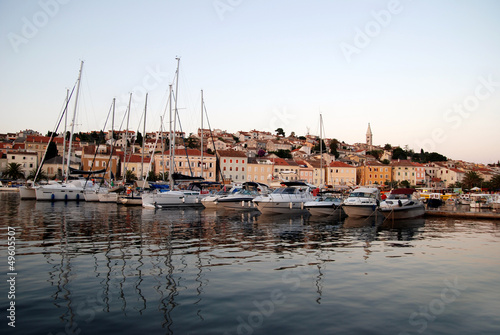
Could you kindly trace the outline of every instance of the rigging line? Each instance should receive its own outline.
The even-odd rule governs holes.
[[[93,171],[94,165],[98,151],[100,145],[100,141],[98,141],[91,164],[90,170]],[[104,129],[105,130],[112,110],[113,104],[111,104],[105,123],[101,132],[104,133]],[[87,185],[88,180],[90,179],[91,174],[88,174],[87,176],[85,185]],[[100,188],[101,184],[99,184],[98,191]],[[107,172],[107,168],[106,166],[106,170],[105,174]]]
[[[222,172],[220,168],[220,163],[219,158],[217,155],[217,150],[216,148],[214,139],[210,123],[208,116],[208,112],[207,112],[205,103],[203,103],[203,108],[205,112],[206,118],[207,118],[208,128],[210,132],[210,137],[211,137],[215,155],[216,161],[216,175],[217,177],[217,172],[219,172],[222,183],[224,180]],[[203,133],[203,128],[202,131]]]
[[[66,112],[67,112],[69,103],[71,99],[71,97],[75,89],[76,85],[76,82],[72,90],[70,95],[67,97],[65,104],[62,105],[66,105],[61,113],[61,114],[58,122],[56,123],[54,131],[52,132],[43,157],[37,169],[37,171],[34,178],[34,182],[36,182],[36,180],[40,172],[44,162],[45,162],[46,156],[48,149],[49,145],[52,141],[54,137],[54,136],[58,129]],[[64,137],[67,134],[63,134]],[[64,158],[64,152],[63,154],[63,160]]]
[[[185,146],[185,141],[184,137],[182,137],[184,149],[185,149],[186,156],[187,162],[189,169],[191,177],[195,176],[194,175],[192,170],[186,145]],[[175,113],[176,114],[178,119],[180,131],[182,133],[183,131],[181,122],[178,111],[177,109]]]

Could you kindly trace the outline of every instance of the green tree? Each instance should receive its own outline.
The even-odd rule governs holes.
[[[500,190],[500,175],[495,175],[490,181],[491,190],[496,191]]]
[[[269,152],[275,154],[280,158],[287,159],[291,159],[292,157],[290,150],[286,150],[280,149],[278,150],[273,152]]]
[[[125,174],[125,181],[128,182],[132,182],[137,180],[137,178],[136,174],[132,171],[127,169],[126,173]]]
[[[383,151],[381,150],[374,150],[367,152],[368,155],[372,155],[376,160],[378,160],[382,157]]]
[[[406,160],[407,158],[408,157],[406,151],[399,147],[393,150],[392,157],[393,160],[399,159]]]
[[[324,141],[322,138],[320,143],[318,137],[318,144],[317,144],[312,148],[312,152],[316,152],[319,153],[320,151],[321,148],[324,154],[325,151],[326,153],[326,149],[327,149]],[[321,147],[320,149],[320,145],[321,143]]]
[[[42,180],[47,180],[49,179],[45,172],[42,169],[39,173],[36,180],[34,180],[38,169],[38,167],[36,168],[31,170],[27,178],[29,180],[33,180],[36,182]]]
[[[410,186],[410,182],[406,180],[404,180],[400,182],[400,185],[405,188],[409,188]]]
[[[151,182],[157,181],[157,177],[154,172],[155,171],[149,171],[147,179],[149,181],[153,181]]]
[[[334,158],[338,158],[340,154],[339,154],[338,150],[339,142],[337,139],[332,139],[330,143],[329,149],[330,147],[330,153],[336,157]]]
[[[468,171],[465,175],[462,181],[464,187],[470,189],[474,187],[479,187],[483,181],[483,179],[477,172],[473,171]]]
[[[23,172],[21,164],[15,163],[9,163],[5,171],[4,170],[4,175],[8,178],[15,180],[21,179],[26,177],[25,176]]]
[[[142,134],[141,134],[138,130],[137,135],[135,142],[137,144],[140,146],[142,146],[143,138]]]
[[[186,146],[191,149],[200,148],[200,142],[198,138],[192,135],[191,135],[187,138],[186,142]]]
[[[392,150],[392,148],[391,144],[385,144],[384,149],[387,150]]]
[[[284,128],[277,128],[275,131],[277,135],[277,136],[281,136],[285,137],[285,133],[283,129]]]

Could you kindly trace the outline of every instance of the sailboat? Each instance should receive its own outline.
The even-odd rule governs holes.
[[[49,146],[58,130],[58,129],[63,117],[63,115],[67,121],[67,114],[69,102],[74,90],[74,86],[70,96],[68,89],[66,94],[65,105],[62,114],[57,123],[54,130],[51,134],[50,138],[41,161],[38,167],[33,181],[27,181],[26,185],[22,185],[19,189],[20,198],[21,200],[28,199],[36,199],[36,188],[40,187],[36,183],[38,177],[42,170],[43,164],[45,161]],[[64,136],[64,143],[63,156],[64,156],[66,145],[66,136]],[[65,126],[64,134],[66,134],[66,124]],[[63,171],[64,169],[64,158],[63,160]]]
[[[39,186],[35,191],[37,200],[59,201],[61,200],[65,201],[72,200],[84,200],[84,187],[87,186],[87,188],[93,187],[93,182],[82,180],[69,180],[70,170],[70,164],[69,164],[71,156],[73,134],[76,117],[77,106],[83,66],[83,62],[82,60],[77,81],[77,85],[74,110],[72,121],[69,146],[67,156],[67,161],[64,181],[60,183],[51,184]]]
[[[141,156],[141,171],[140,180],[135,182],[134,185],[136,186],[135,189],[144,190],[148,186],[147,181],[144,180],[144,156],[146,136],[146,123],[147,101],[148,95],[146,92],[144,112],[143,128],[143,132],[144,136],[142,141]],[[119,198],[119,200],[123,205],[130,206],[139,206],[143,204],[142,196],[142,192],[134,192],[134,189],[131,187],[127,187],[127,195]],[[126,164],[124,170],[124,175],[127,173]],[[130,112],[130,105],[131,97],[129,103],[129,114]],[[128,118],[127,120],[127,133],[128,131]],[[126,154],[123,159],[127,160]]]
[[[174,172],[175,162],[175,122],[177,115],[178,88],[179,68],[180,58],[177,58],[176,82],[175,103],[175,116],[172,120],[172,85],[170,85],[170,92],[169,105],[170,113],[169,160],[169,190],[165,191],[157,190],[147,193],[142,193],[142,207],[149,208],[181,207],[188,206],[198,206],[203,207],[201,199],[205,196],[201,194],[200,190],[193,187],[183,190],[173,190],[176,182],[202,181],[203,177],[194,177],[182,175]],[[172,129],[172,121],[174,122]]]

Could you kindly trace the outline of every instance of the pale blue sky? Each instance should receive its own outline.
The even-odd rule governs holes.
[[[85,60],[77,131],[101,129],[113,98],[117,97],[121,116],[130,91],[135,95],[130,127],[137,130],[144,103],[143,91],[149,91],[147,131],[159,130],[159,117],[165,107],[166,92],[175,72],[177,55],[181,57],[179,104],[183,128],[188,134],[199,127],[200,89],[204,90],[205,100],[212,127],[231,131],[256,129],[273,131],[280,126],[287,132],[319,134],[319,112],[323,114],[326,135],[349,143],[364,142],[367,125],[371,123],[375,144],[407,145],[415,150],[437,151],[451,158],[486,163],[497,162],[500,158],[500,1],[430,1],[300,1],[294,0],[116,1],[43,0],[35,1],[0,0],[0,108],[1,112],[0,133],[29,128],[45,132],[53,128],[68,88],[73,85],[77,77],[80,60]]]

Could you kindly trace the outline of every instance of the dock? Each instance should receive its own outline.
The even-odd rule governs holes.
[[[460,211],[438,210],[425,210],[425,216],[430,217],[444,217],[459,218],[482,219],[493,219],[500,220],[500,213],[494,212],[468,212]]]

